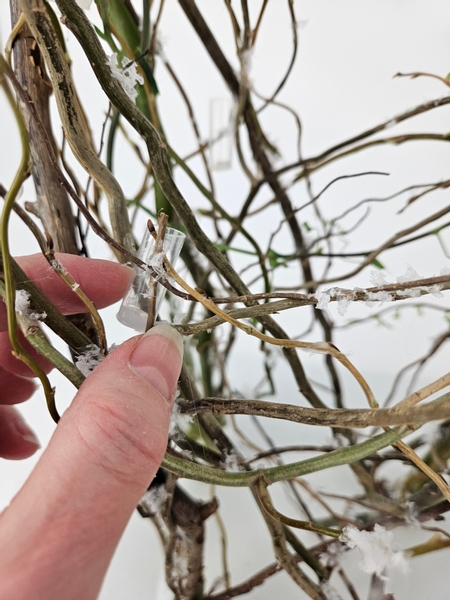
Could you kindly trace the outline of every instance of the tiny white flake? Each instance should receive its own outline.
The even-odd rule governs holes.
[[[400,290],[396,292],[398,296],[415,298],[420,296],[422,291],[426,292],[437,298],[442,297],[441,291],[442,285],[437,284],[429,286],[420,286],[404,290]]]
[[[162,506],[168,497],[169,495],[164,485],[158,485],[146,491],[144,495],[141,499],[140,503],[148,512],[152,514],[156,514],[160,512]]]
[[[343,296],[338,296],[338,301],[337,299],[338,305],[338,314],[342,316],[344,316],[347,311],[348,307],[352,300],[350,299],[346,296],[342,295]]]
[[[79,287],[80,287],[78,283],[75,282],[72,286],[71,290],[75,292]]]
[[[188,315],[188,313],[174,313],[173,318],[173,324],[180,325],[181,325],[183,321]]]
[[[386,285],[388,283],[386,280],[386,275],[382,272],[378,270],[376,271],[371,271],[369,278],[371,283],[374,287],[378,287]]]
[[[413,298],[418,297],[422,294],[420,294],[421,289],[417,287],[413,288],[411,288],[397,291],[396,294],[401,297],[409,297]]]
[[[153,277],[156,281],[165,276],[164,263],[164,252],[159,252],[152,256],[148,264],[149,267],[156,273],[156,277]]]
[[[403,552],[399,551],[393,549],[393,532],[388,530],[376,523],[373,531],[361,531],[352,526],[345,527],[339,539],[351,548],[358,548],[362,558],[358,565],[364,572],[384,577],[385,570],[389,568],[394,568],[406,573],[408,568],[408,564]]]
[[[405,273],[397,278],[397,282],[400,283],[418,280],[422,278],[415,270],[411,265],[407,264],[407,268]]]
[[[66,269],[64,267],[59,260],[55,259],[53,259],[50,263],[52,268],[55,272],[59,272],[65,275],[69,274],[68,273]]]
[[[75,361],[77,367],[86,378],[102,360],[104,357],[99,347],[93,344],[88,347],[88,348],[85,352],[76,357]]]
[[[338,542],[332,542],[327,548],[326,553],[320,554],[319,559],[321,564],[326,567],[331,569],[337,566],[341,558],[345,551],[344,547]],[[339,447],[336,443],[336,441],[333,437],[333,443],[328,445]]]
[[[322,310],[324,310],[328,305],[330,301],[330,295],[325,292],[319,292],[316,296],[318,300],[318,303],[316,304],[316,308]]]
[[[22,316],[34,321],[45,319],[47,317],[47,313],[43,312],[41,313],[30,311],[30,294],[25,290],[16,290],[15,301],[15,311]]]
[[[325,291],[318,291],[316,292],[315,297],[318,301],[316,305],[316,308],[321,310],[325,309],[328,305],[331,299],[332,298],[336,295],[336,291],[335,287]]]
[[[183,414],[180,412],[180,408],[179,404],[175,401],[173,405],[169,428],[169,436],[172,440],[176,440],[179,434],[179,430],[186,428],[190,420],[189,415]],[[175,396],[175,400],[179,395],[178,389]]]
[[[173,436],[176,432],[178,428],[178,421],[180,414],[180,407],[178,403],[174,402],[170,421],[169,430],[169,436]]]
[[[368,307],[372,307],[376,304],[379,303],[383,304],[385,302],[392,302],[392,295],[385,291],[380,291],[378,292],[368,292],[367,299],[365,303]]]
[[[443,296],[442,292],[441,294],[442,285],[436,284],[435,285],[429,286],[422,288],[424,289],[433,296],[438,298]]]
[[[226,457],[224,465],[226,467],[227,471],[238,472],[242,470],[239,463],[238,457],[234,454],[228,454]]]
[[[29,318],[34,321],[43,320],[47,317],[47,313],[45,311],[41,313],[35,312],[30,312],[28,315]]]
[[[30,305],[30,295],[27,291],[23,290],[16,290],[15,299],[15,311],[19,313],[20,315],[24,316],[28,316],[28,313]]]
[[[116,53],[113,53],[109,58],[108,64],[109,64],[112,74],[120,83],[124,90],[131,100],[135,101],[138,93],[135,87],[138,84],[143,85],[144,79],[137,71],[136,63],[134,61],[128,68],[124,68],[131,62],[129,58],[123,56],[122,60],[121,69],[117,64],[118,58]]]

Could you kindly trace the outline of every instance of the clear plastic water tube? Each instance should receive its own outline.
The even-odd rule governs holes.
[[[130,289],[124,299],[117,315],[118,320],[123,324],[141,333],[145,331],[148,315],[148,307],[150,275],[149,271],[135,266],[136,274]],[[155,253],[155,240],[147,229],[137,254],[138,258],[157,271],[162,267],[162,256]],[[186,236],[181,232],[172,228],[167,228],[164,240],[163,250],[171,264],[174,265],[181,251]],[[164,295],[165,288],[161,285],[156,285],[156,301],[155,318],[159,312]]]

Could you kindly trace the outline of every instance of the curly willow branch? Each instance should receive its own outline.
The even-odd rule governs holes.
[[[374,396],[369,386],[363,377],[346,356],[331,344],[327,342],[304,342],[295,340],[275,338],[262,333],[250,325],[242,323],[217,307],[213,301],[205,297],[181,278],[171,265],[167,259],[165,259],[165,265],[169,276],[206,308],[227,322],[248,334],[270,344],[286,348],[296,348],[307,349],[313,352],[332,356],[351,372],[362,388],[371,406],[378,406]]]
[[[110,219],[115,239],[131,252],[134,246],[126,203],[121,187],[112,174],[99,159],[86,132],[82,117],[79,111],[79,105],[73,84],[70,69],[65,55],[42,0],[35,0],[31,2],[20,0],[20,5],[30,30],[35,38],[44,57],[51,78],[61,120],[66,138],[77,160],[105,193],[108,199]]]

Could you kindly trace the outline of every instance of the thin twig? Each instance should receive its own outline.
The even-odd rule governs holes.
[[[145,331],[147,331],[153,327],[156,317],[156,302],[158,281],[150,275],[148,290],[148,313]],[[168,215],[161,213],[158,219],[158,229],[156,234],[152,256],[152,258],[159,254],[162,255],[164,248],[164,243],[168,219]],[[149,230],[150,226],[154,228],[150,220],[149,221]]]

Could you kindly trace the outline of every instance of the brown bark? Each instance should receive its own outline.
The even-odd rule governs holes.
[[[32,213],[39,218],[45,231],[51,235],[55,251],[73,254],[80,254],[77,242],[76,229],[76,222],[66,190],[60,184],[47,149],[46,141],[43,139],[39,128],[33,119],[28,118],[28,110],[23,111],[29,134],[29,138],[32,168],[32,175],[36,192],[36,201],[32,206]],[[49,101],[52,93],[52,85],[46,71],[44,62],[38,47],[28,28],[24,25],[13,42],[14,70],[18,81],[30,96],[56,152],[56,144],[52,132]],[[68,318],[96,344],[98,341],[97,334],[89,314],[76,314]],[[10,0],[11,19],[13,28],[21,14],[18,0]]]
[[[28,126],[32,166],[32,174],[36,190],[37,201],[34,212],[40,219],[44,229],[52,236],[55,250],[78,255],[76,236],[76,224],[66,192],[59,183],[47,152],[46,146],[32,120],[27,119],[27,111],[23,111]],[[50,139],[54,142],[51,126],[49,101],[52,91],[51,83],[49,79],[37,45],[28,28],[23,26],[14,43],[14,67],[15,73],[20,83],[28,92],[34,103]],[[18,0],[10,0],[12,24],[14,26],[20,16],[20,9],[18,5]]]

